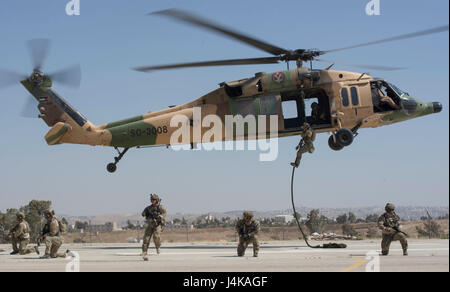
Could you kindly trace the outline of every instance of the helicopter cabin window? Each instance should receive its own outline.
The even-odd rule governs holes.
[[[348,105],[349,107],[349,99],[348,92],[347,88],[342,88],[341,91],[342,102],[343,106],[347,107]]]
[[[253,115],[254,113],[254,105],[253,98],[248,98],[244,99],[241,99],[236,101],[235,106],[235,114],[238,115],[245,117],[248,115]]]
[[[358,91],[356,87],[351,87],[351,93],[352,105],[357,106],[359,104]]]
[[[278,115],[278,107],[277,100],[276,96],[262,96],[259,98],[260,106],[260,115]]]
[[[298,118],[297,101],[295,100],[286,100],[288,101],[283,101],[282,104],[283,115],[284,119],[294,119]]]

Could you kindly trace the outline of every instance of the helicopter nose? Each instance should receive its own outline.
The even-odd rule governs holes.
[[[434,113],[438,113],[442,111],[442,104],[439,102],[433,102],[433,107]]]

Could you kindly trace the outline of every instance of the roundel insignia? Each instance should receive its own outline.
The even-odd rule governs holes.
[[[284,73],[282,72],[276,72],[272,74],[272,81],[279,84],[285,81],[286,77]]]

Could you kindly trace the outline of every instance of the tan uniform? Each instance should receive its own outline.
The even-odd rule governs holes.
[[[48,232],[44,235],[44,240],[46,247],[45,251],[45,255],[50,255],[51,258],[55,258],[60,257],[65,258],[67,254],[63,253],[58,253],[59,248],[60,248],[63,243],[63,238],[60,233],[60,229],[58,220],[54,217],[50,220],[49,220],[44,228],[44,232]]]
[[[259,247],[260,247],[258,238],[258,234],[260,230],[260,225],[258,221],[252,218],[249,222],[241,218],[236,225],[236,230],[239,235],[239,242],[237,250],[238,256],[244,256],[246,249],[251,242],[253,246],[254,255],[257,256],[259,252]]]
[[[150,242],[152,237],[156,247],[158,254],[160,249],[161,243],[161,236],[162,228],[165,224],[166,209],[162,206],[158,204],[157,206],[152,205],[148,206],[141,214],[146,218],[148,225],[145,231],[142,249],[143,253],[147,253]]]
[[[27,248],[28,243],[29,245],[30,239],[30,233],[29,235],[30,229],[29,224],[24,220],[23,220],[17,224],[13,229],[12,236],[11,236],[13,251],[20,254],[20,255],[24,255],[29,254],[34,252],[36,251],[32,248]]]
[[[403,251],[406,252],[408,247],[408,243],[405,234],[397,231],[399,228],[400,217],[395,214],[384,213],[384,214],[380,216],[377,222],[378,227],[382,232],[382,241],[381,246],[383,255],[388,255],[391,242],[399,240],[401,244]],[[397,230],[393,229],[396,228]]]
[[[309,129],[301,133],[301,135],[302,139],[297,147],[297,154],[296,159],[294,163],[291,163],[292,166],[298,167],[300,163],[303,154],[307,152],[311,153],[312,154],[313,153],[315,149],[313,143],[316,137],[316,133],[310,128]]]

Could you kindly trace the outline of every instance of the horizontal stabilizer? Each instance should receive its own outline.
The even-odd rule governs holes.
[[[59,144],[59,142],[64,135],[72,130],[72,128],[69,124],[61,122],[58,122],[52,127],[50,131],[46,134],[45,139],[48,145],[52,145]]]

